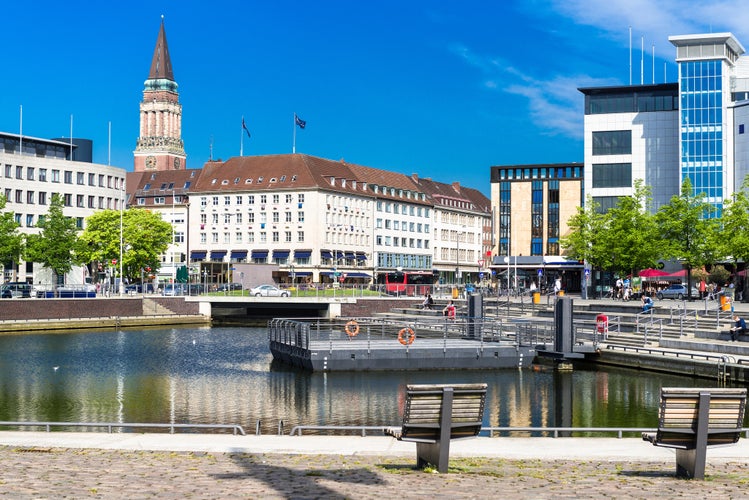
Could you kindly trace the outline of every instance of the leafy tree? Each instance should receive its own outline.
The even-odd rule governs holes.
[[[663,257],[681,260],[687,267],[687,283],[690,299],[691,297],[691,269],[715,262],[720,254],[718,247],[714,239],[718,225],[718,220],[710,217],[716,210],[710,203],[706,202],[704,193],[693,195],[693,189],[689,178],[685,178],[682,184],[680,195],[674,195],[668,204],[661,207],[656,215],[658,227],[658,233],[662,239],[661,253]]]
[[[718,240],[722,250],[722,255],[730,257],[736,262],[740,261],[749,262],[749,193],[749,177],[746,177],[739,191],[734,194],[733,198],[725,201],[722,216],[722,228]],[[744,280],[744,297],[749,296],[747,292],[747,280]]]
[[[28,235],[25,256],[26,260],[40,263],[45,267],[50,268],[58,277],[63,276],[69,272],[75,262],[72,251],[76,243],[78,230],[75,219],[63,215],[63,198],[58,194],[53,194],[47,216],[40,218],[37,226],[41,229],[41,233]]]
[[[611,264],[611,255],[607,254],[602,244],[606,221],[605,216],[599,212],[599,205],[593,200],[592,196],[588,195],[584,207],[578,207],[576,214],[571,217],[568,222],[569,232],[560,239],[560,245],[568,257],[579,260],[583,260],[594,269],[607,269]]]
[[[131,279],[140,277],[142,268],[151,267],[155,272],[160,266],[160,255],[164,253],[172,241],[172,225],[162,219],[160,214],[142,209],[129,209],[123,212],[112,210],[99,211],[86,219],[86,227],[80,237],[76,250],[77,257],[85,262],[109,262],[120,259],[121,238],[120,227],[122,227],[122,263],[124,276]]]
[[[651,200],[651,189],[640,179],[636,179],[632,196],[621,197],[616,206],[608,211],[606,215],[607,222],[602,243],[607,254],[612,256],[610,267],[621,275],[633,274],[643,268],[654,267],[660,255],[660,239],[657,235],[657,228],[654,217],[649,211]]]
[[[15,220],[13,212],[7,212],[1,211],[6,207],[7,201],[4,195],[0,195],[0,265],[7,263],[19,261],[24,249],[24,239],[19,230],[19,225]]]

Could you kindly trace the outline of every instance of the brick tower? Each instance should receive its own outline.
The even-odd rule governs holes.
[[[165,32],[163,16],[155,48],[148,78],[144,84],[143,99],[140,105],[140,133],[134,153],[134,171],[140,171],[184,169],[186,157],[181,134],[182,107],[178,100],[177,83],[175,82]]]

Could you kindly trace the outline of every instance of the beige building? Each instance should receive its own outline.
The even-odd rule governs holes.
[[[531,279],[545,285],[561,274],[566,290],[580,291],[582,265],[576,262],[570,263],[565,260],[559,241],[569,230],[567,222],[583,204],[583,164],[577,163],[562,164],[491,166],[491,198],[494,222],[493,268],[496,276],[500,276],[500,283],[509,284],[510,288],[528,286]]]

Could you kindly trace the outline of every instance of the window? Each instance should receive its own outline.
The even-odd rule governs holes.
[[[236,224],[242,224],[243,222],[243,214],[241,213],[236,213]]]
[[[46,182],[47,180],[47,169],[45,168],[40,168],[39,171],[39,176],[38,180],[41,182]]]
[[[224,205],[227,206],[231,205],[231,196],[224,196]]]
[[[94,186],[96,185],[95,181],[96,177],[95,174],[91,173],[89,173],[88,176],[88,185],[90,186]]]
[[[299,211],[298,214],[298,222],[304,222],[305,218],[304,213],[303,211]]]
[[[21,166],[16,166],[16,179],[23,179],[23,167]]]
[[[299,203],[303,203],[305,200],[305,195],[303,194],[298,194],[298,201]]]
[[[632,183],[632,167],[631,163],[622,163],[618,164],[593,164],[592,173],[592,184],[593,188],[631,187]]]
[[[224,224],[231,224],[231,214],[227,213],[225,214],[224,215]]]
[[[286,203],[292,203],[292,198],[293,200],[292,194],[287,194],[286,193],[285,198]]]
[[[38,204],[41,205],[46,205],[47,203],[47,193],[45,192],[41,192],[41,190],[38,194]]]
[[[73,183],[72,178],[72,171],[64,171],[64,183],[67,184],[71,184]]]
[[[51,173],[52,175],[52,182],[56,182],[59,183],[60,181],[60,172],[59,170],[55,170],[53,169]]]
[[[632,153],[631,131],[627,130],[621,131],[613,131],[593,132],[592,137],[592,155],[607,155],[628,154]]]
[[[300,242],[305,242],[304,231],[298,231],[297,236],[297,241]]]
[[[76,196],[76,206],[80,208],[84,207],[84,195],[80,195],[80,194]]]
[[[278,204],[280,199],[279,196],[279,194],[273,194],[272,197],[272,201],[274,204]]]
[[[161,196],[159,197],[155,197],[154,200],[154,204],[158,205],[162,205],[165,204],[165,197]]]
[[[27,197],[26,203],[29,204],[34,204],[35,199],[35,195],[34,191],[27,191]]]
[[[35,171],[34,167],[28,167],[27,170],[27,180],[34,180],[35,175]]]

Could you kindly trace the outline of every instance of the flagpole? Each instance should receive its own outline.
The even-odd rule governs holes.
[[[296,133],[296,115],[294,112],[293,121],[292,119],[293,129],[293,139],[292,154],[295,154]]]
[[[108,161],[107,165],[111,165],[111,121],[109,121],[108,124]]]
[[[19,155],[23,155],[23,107],[24,106],[20,105],[20,111],[19,132]]]
[[[71,114],[70,119],[70,144],[69,142],[70,148],[70,160],[73,161],[73,114]]]
[[[242,157],[243,155],[243,142],[244,130],[242,126],[240,129],[240,151],[239,156]],[[242,116],[242,122],[240,123],[244,124],[244,116]]]

